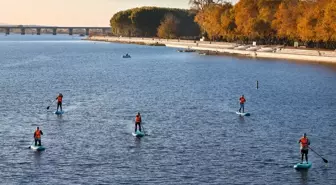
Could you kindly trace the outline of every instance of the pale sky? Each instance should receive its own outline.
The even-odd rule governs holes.
[[[59,26],[104,26],[108,27],[110,18],[118,11],[141,6],[157,6],[164,7],[185,8],[189,8],[188,4],[189,0],[0,0],[0,24],[2,23],[18,25],[22,24]]]

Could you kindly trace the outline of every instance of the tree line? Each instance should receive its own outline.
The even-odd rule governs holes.
[[[191,10],[166,8],[146,7],[136,8],[118,12],[111,18],[110,23],[114,35],[127,36],[152,37],[158,36],[162,38],[183,38],[199,36],[203,36],[211,40],[232,42],[237,41],[248,43],[256,41],[262,44],[277,44],[292,45],[296,41],[310,47],[336,48],[336,0],[241,0],[234,5],[224,0],[190,0]]]
[[[110,24],[112,29],[112,33],[119,36],[126,36],[149,37],[154,37],[158,36],[164,38],[181,38],[200,36],[200,31],[199,26],[194,22],[195,12],[189,10],[168,8],[148,7],[142,7],[140,8],[135,8],[123,11],[120,11],[113,15],[113,16],[110,20]]]
[[[207,2],[200,8],[198,6],[197,13],[195,20],[200,26],[204,32],[210,39],[219,40],[234,41],[238,40],[248,42],[253,40],[268,44],[283,44],[292,45],[294,41],[299,41],[309,47],[315,47],[336,48],[336,0],[241,0],[235,5],[222,1],[214,2],[210,0],[191,0],[191,5],[199,5],[199,2]]]

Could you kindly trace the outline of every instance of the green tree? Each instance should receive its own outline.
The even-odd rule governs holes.
[[[115,34],[126,36],[152,37],[157,35],[157,30],[160,25],[166,14],[171,14],[175,16],[181,23],[178,28],[181,36],[199,36],[199,27],[194,21],[195,14],[188,10],[180,9],[165,8],[149,7],[142,7],[140,8],[135,8],[128,10],[118,12],[114,14],[110,21],[110,24],[112,28],[112,32]]]

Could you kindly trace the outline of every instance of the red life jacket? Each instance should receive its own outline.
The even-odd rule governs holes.
[[[136,114],[135,122],[137,123],[141,123],[141,116],[137,115]]]
[[[41,138],[41,134],[40,130],[36,130],[34,134],[35,136],[35,138],[40,139]]]
[[[308,142],[309,142],[307,137],[305,138],[306,137],[301,137],[300,142],[301,145],[301,149],[308,149]]]
[[[58,96],[57,98],[58,102],[62,102],[62,96]]]

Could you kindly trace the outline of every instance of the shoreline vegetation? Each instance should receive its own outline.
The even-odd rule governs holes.
[[[336,49],[336,0],[239,0],[235,5],[222,0],[189,0],[190,9],[161,8],[157,7],[140,7],[117,12],[110,20],[111,31],[113,36],[132,37],[142,37],[149,38],[158,37],[164,39],[172,39],[197,40],[225,42],[232,42],[242,44],[274,45],[295,46],[295,47],[302,46],[306,48]]]
[[[163,46],[180,48],[179,52],[192,52],[197,51],[202,55],[235,55],[256,58],[266,58],[328,63],[336,64],[336,0],[239,0],[235,5],[222,0],[189,0],[190,9],[185,9],[150,7],[139,7],[117,12],[110,20],[111,33],[108,37],[91,34],[88,40],[157,46]]]
[[[128,44],[133,44],[153,46],[163,46],[176,48],[181,49],[180,52],[193,52],[195,51],[202,55],[220,55],[241,56],[253,58],[261,58],[280,59],[300,61],[306,61],[316,63],[327,63],[336,64],[336,51],[326,50],[327,49],[322,50],[288,47],[280,45],[253,45],[224,42],[201,41],[191,40],[169,39],[151,38],[129,37],[98,36],[91,36],[82,40],[105,42],[110,42]]]

